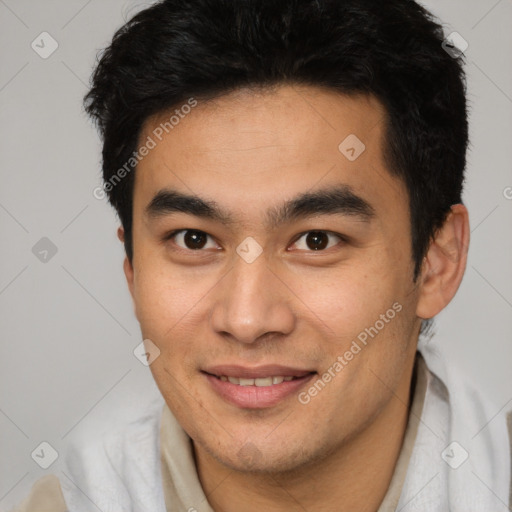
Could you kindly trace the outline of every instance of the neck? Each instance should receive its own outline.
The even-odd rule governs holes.
[[[346,441],[328,456],[305,467],[298,468],[291,472],[268,474],[258,474],[235,471],[223,465],[194,443],[194,447],[199,478],[209,502],[215,512],[254,512],[263,510],[273,512],[314,510],[320,512],[336,510],[341,512],[357,510],[361,512],[377,512],[389,487],[400,452],[409,416],[413,360],[404,373],[400,387],[392,393],[387,404],[373,422],[352,438]]]

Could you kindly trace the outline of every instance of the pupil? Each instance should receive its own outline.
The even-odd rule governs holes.
[[[307,237],[306,242],[309,248],[313,250],[317,250],[322,249],[326,247],[328,242],[326,234],[321,232],[310,232]]]
[[[192,231],[190,230],[185,233],[185,244],[191,249],[200,249],[204,246],[206,242],[206,238],[205,234],[199,231]]]

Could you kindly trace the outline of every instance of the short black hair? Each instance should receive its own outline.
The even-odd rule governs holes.
[[[402,179],[408,189],[411,224],[411,256],[415,265],[413,280],[417,278],[432,238],[445,221],[451,205],[461,203],[468,136],[464,55],[449,54],[443,47],[443,29],[430,12],[413,0],[162,0],[138,13],[116,32],[110,45],[102,51],[91,79],[91,87],[84,99],[85,111],[95,120],[103,139],[103,176],[111,203],[117,211],[125,232],[125,249],[128,259],[132,262],[132,200],[136,162],[132,157],[137,148],[142,125],[150,116],[168,111],[194,98],[199,101],[223,96],[241,88],[271,88],[281,84],[313,86],[330,89],[346,95],[369,94],[379,99],[386,109],[384,156],[389,173]],[[112,186],[112,178],[128,161],[130,170]]]

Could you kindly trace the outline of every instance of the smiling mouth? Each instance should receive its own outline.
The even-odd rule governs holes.
[[[268,387],[295,380],[303,379],[316,372],[311,372],[303,376],[272,376],[253,378],[238,377],[222,375],[220,376],[204,372],[224,382],[229,382],[236,385],[243,386]]]
[[[296,393],[312,379],[318,372],[277,365],[268,365],[255,368],[227,365],[221,365],[201,371],[214,392],[223,399],[229,403],[243,409],[261,409],[273,407]]]

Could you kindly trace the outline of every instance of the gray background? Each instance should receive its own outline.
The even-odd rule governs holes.
[[[82,112],[81,102],[98,49],[107,45],[115,29],[147,3],[122,0],[56,0],[50,1],[0,0],[0,41],[3,55],[0,70],[0,224],[2,237],[0,247],[0,510],[6,510],[28,493],[32,483],[46,473],[58,473],[67,443],[82,432],[99,429],[110,413],[119,417],[121,407],[132,408],[158,394],[149,371],[131,353],[142,340],[122,271],[123,248],[116,238],[117,219],[105,201],[95,199],[91,191],[100,184],[100,145],[96,132]],[[447,34],[457,30],[470,44],[466,51],[472,144],[468,156],[468,176],[464,200],[470,211],[472,238],[466,275],[457,296],[437,320],[436,334],[429,344],[427,362],[441,377],[453,366],[462,367],[472,381],[500,408],[512,408],[512,270],[512,168],[512,0],[432,0],[424,4],[443,20]],[[33,461],[30,454],[43,441],[49,442],[61,456],[46,472]],[[43,30],[51,34],[60,46],[51,56],[44,60],[30,46]],[[45,236],[57,247],[57,253],[42,263],[31,249]]]

